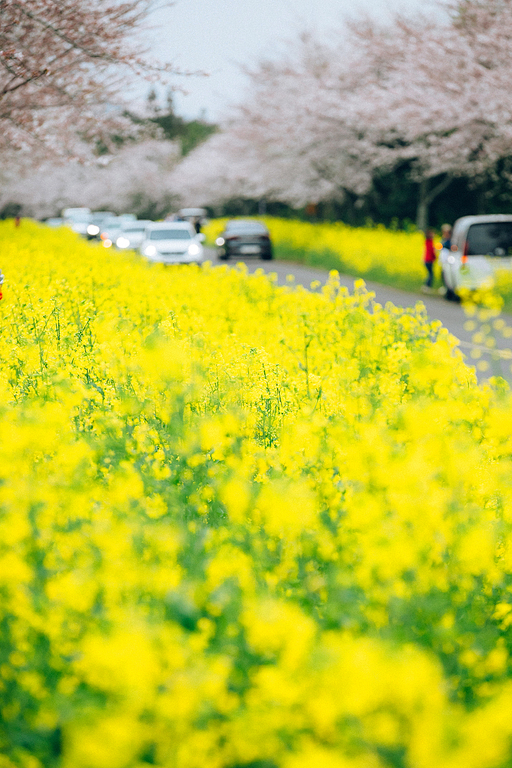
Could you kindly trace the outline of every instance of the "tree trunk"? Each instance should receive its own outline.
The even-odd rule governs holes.
[[[423,179],[419,185],[419,195],[417,208],[416,225],[419,230],[425,232],[428,226],[428,214],[429,210],[428,191],[428,179]]]
[[[486,206],[487,201],[486,196],[486,182],[484,179],[481,183],[477,189],[477,214],[479,215],[487,213]]]
[[[422,179],[419,185],[419,192],[417,209],[416,226],[425,233],[429,226],[429,207],[433,200],[448,187],[452,180],[452,176],[446,175],[437,185],[430,189],[430,178]]]

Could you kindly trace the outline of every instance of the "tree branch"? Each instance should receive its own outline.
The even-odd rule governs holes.
[[[444,179],[431,190],[424,198],[424,202],[428,205],[440,194],[449,186],[453,179],[452,175],[447,175]]]

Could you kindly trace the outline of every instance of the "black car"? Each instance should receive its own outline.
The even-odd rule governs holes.
[[[228,221],[222,233],[216,240],[219,259],[227,260],[231,257],[242,257],[254,255],[266,260],[272,259],[272,246],[268,229],[260,221],[242,220],[236,220]]]

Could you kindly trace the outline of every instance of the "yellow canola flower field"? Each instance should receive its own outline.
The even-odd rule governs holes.
[[[425,280],[425,269],[423,263],[424,241],[423,233],[419,231],[410,232],[387,229],[382,225],[371,227],[352,227],[340,222],[313,223],[274,217],[257,217],[269,227],[276,255],[280,258],[303,263],[311,266],[337,269],[340,273],[362,277],[409,290],[417,290]],[[227,218],[211,220],[204,229],[208,241],[212,243],[222,230]]]
[[[15,768],[489,768],[510,767],[512,727],[512,402],[505,386],[479,387],[448,332],[426,318],[421,304],[407,311],[377,305],[360,282],[350,296],[333,276],[321,294],[290,286],[281,288],[261,273],[250,276],[242,269],[150,266],[133,254],[107,252],[72,235],[24,221],[17,231],[10,222],[0,224],[1,266],[6,278],[0,310],[0,767]]]

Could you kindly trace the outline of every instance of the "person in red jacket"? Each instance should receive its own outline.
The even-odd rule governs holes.
[[[425,285],[428,289],[432,289],[434,276],[433,273],[433,266],[436,259],[436,253],[433,240],[435,233],[430,229],[425,232],[425,241],[424,262],[427,272],[427,276]]]

